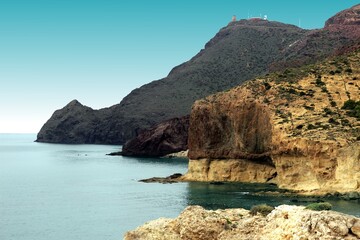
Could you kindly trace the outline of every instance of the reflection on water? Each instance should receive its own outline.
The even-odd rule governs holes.
[[[188,162],[188,159],[182,158],[155,158],[137,157],[130,157],[122,156],[122,159],[128,161],[132,161],[137,163],[146,164],[157,164],[162,165],[181,166],[187,166]],[[155,176],[158,177],[164,177],[162,176]]]
[[[187,184],[187,205],[200,205],[207,209],[230,208],[242,208],[249,209],[254,205],[267,203],[268,205],[277,206],[282,204],[295,205],[307,205],[312,202],[329,201],[333,206],[333,210],[335,210],[349,214],[355,215],[360,217],[360,200],[352,200],[348,201],[331,198],[308,197],[292,196],[287,196],[279,194],[262,194],[265,192],[269,193],[274,192],[285,192],[279,189],[274,185],[262,184],[230,183],[221,184],[201,183],[196,183],[195,182]]]

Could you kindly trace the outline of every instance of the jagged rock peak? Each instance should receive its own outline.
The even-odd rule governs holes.
[[[75,99],[73,100],[66,105],[66,107],[71,107],[80,106],[84,106],[77,100]]]
[[[338,13],[332,17],[327,20],[325,24],[325,28],[329,27],[332,25],[360,25],[360,4],[358,4],[348,9],[342,11]]]

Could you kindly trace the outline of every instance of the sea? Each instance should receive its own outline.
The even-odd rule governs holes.
[[[199,183],[179,183],[167,184],[138,182],[138,180],[153,177],[163,177],[176,173],[185,173],[187,169],[187,160],[178,158],[140,158],[105,155],[111,152],[119,151],[122,146],[104,145],[76,145],[35,143],[36,134],[0,134],[0,240],[109,240],[122,239],[125,232],[134,229],[148,221],[162,217],[173,218],[180,214],[183,209],[190,205],[200,205],[208,209],[229,208],[240,207],[248,209],[253,205],[265,203],[275,206],[282,204],[305,205],[320,199],[314,198],[300,198],[258,193],[279,191],[274,185],[233,183],[223,184]],[[360,200],[343,200],[329,199],[336,210],[360,217]]]

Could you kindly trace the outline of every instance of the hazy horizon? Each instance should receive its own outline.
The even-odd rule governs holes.
[[[0,133],[37,133],[45,122],[49,119],[54,111],[65,106],[71,100],[76,99],[87,106],[97,109],[111,106],[119,102],[134,89],[152,81],[166,77],[172,68],[188,60],[200,51],[204,46],[219,30],[230,22],[233,15],[240,19],[267,14],[269,21],[277,21],[297,25],[301,22],[301,27],[307,29],[322,28],[326,20],[338,12],[357,4],[357,1],[334,1],[326,5],[319,1],[304,1],[293,3],[286,1],[274,1],[256,0],[249,2],[231,0],[211,2],[205,1],[135,1],[65,0],[61,1],[51,0],[13,0],[0,2],[0,51],[2,52],[0,77],[2,85],[0,92],[0,110],[2,114],[0,120]]]

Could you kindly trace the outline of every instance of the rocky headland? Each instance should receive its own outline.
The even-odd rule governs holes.
[[[275,183],[281,188],[316,194],[320,193],[360,191],[360,53],[357,51],[352,54],[333,58],[320,64],[291,69],[261,77],[226,92],[218,93],[196,102],[193,107],[190,119],[189,134],[189,170],[181,180],[194,181],[229,181]]]
[[[275,208],[271,213],[266,216],[259,214],[253,215],[250,211],[243,209],[229,209],[212,211],[206,210],[199,206],[188,206],[176,219],[171,219],[161,218],[147,223],[132,231],[126,232],[124,240],[138,240],[142,239],[153,240],[175,240],[179,239],[196,240],[240,240],[265,240],[272,239],[276,240],[295,239],[336,239],[340,240],[345,239],[360,239],[360,219],[352,216],[332,211],[313,211],[301,206],[296,206],[282,205]]]
[[[242,20],[230,23],[219,31],[205,46],[199,53],[187,62],[172,69],[168,76],[162,79],[152,82],[134,90],[119,103],[109,108],[97,110],[90,110],[86,108],[75,106],[71,103],[62,109],[56,111],[50,119],[44,124],[37,137],[37,142],[66,143],[90,143],[123,144],[128,140],[136,136],[144,130],[167,119],[188,115],[195,100],[203,98],[211,94],[237,86],[245,81],[267,73],[314,62],[325,58],[358,41],[359,31],[358,22],[359,10],[357,5],[330,18],[324,29],[310,30],[305,30],[292,25],[271,21],[262,20],[258,21]]]

